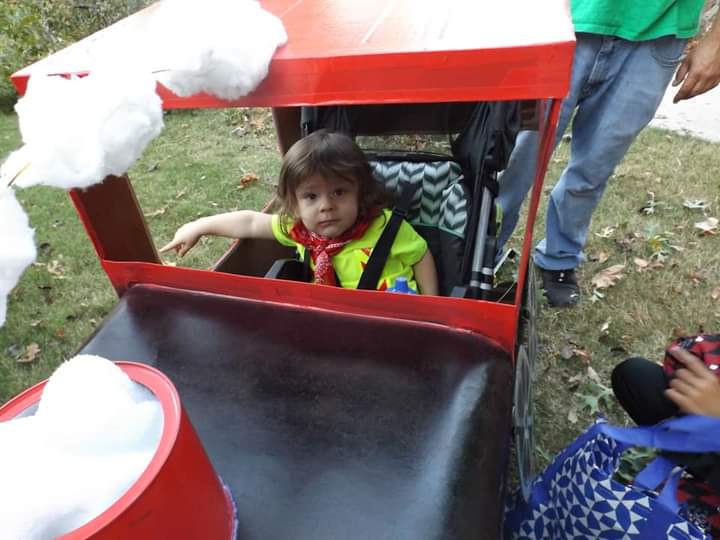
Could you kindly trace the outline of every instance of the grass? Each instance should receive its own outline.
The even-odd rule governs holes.
[[[720,235],[700,235],[694,224],[710,216],[719,217],[720,195],[716,173],[720,168],[717,145],[653,129],[645,130],[616,172],[594,218],[587,248],[590,259],[580,270],[585,301],[573,310],[554,310],[541,305],[539,324],[541,346],[536,385],[536,406],[539,452],[542,462],[570,441],[590,422],[595,411],[608,415],[615,423],[627,422],[608,393],[609,373],[616,362],[635,354],[658,360],[673,331],[719,331],[720,302],[712,297],[720,282]],[[38,262],[27,271],[10,298],[7,324],[0,331],[0,403],[50,374],[61,361],[72,356],[117,301],[67,197],[61,190],[34,188],[18,192],[36,230]],[[268,199],[280,166],[268,110],[177,111],[166,115],[166,129],[129,173],[157,244],[166,243],[178,225],[198,216],[239,208],[258,208]],[[613,287],[602,291],[605,297],[592,302],[591,279],[596,272],[614,264],[625,264],[625,276]],[[223,252],[229,242],[222,239],[205,239],[182,263],[189,266],[207,266]],[[15,115],[0,115],[0,156],[20,145]],[[567,143],[563,143],[552,160],[548,183],[556,181],[567,157]],[[663,261],[663,266],[640,272],[634,259]],[[706,209],[689,209],[682,205],[687,200],[704,200]],[[17,362],[32,352],[34,343],[40,350],[33,362]],[[258,177],[247,188],[240,188],[241,178]],[[542,236],[543,208],[535,235]]]

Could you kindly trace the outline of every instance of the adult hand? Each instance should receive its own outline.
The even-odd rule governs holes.
[[[676,371],[674,377],[670,382],[670,388],[665,391],[666,396],[678,406],[683,413],[720,417],[720,383],[715,374],[706,367],[701,360],[686,350],[679,347],[668,350],[670,354],[685,366]]]
[[[674,103],[699,95],[712,89],[720,83],[720,21],[720,17],[717,17],[712,28],[688,53],[677,70],[672,85],[677,86],[682,84],[673,99]]]

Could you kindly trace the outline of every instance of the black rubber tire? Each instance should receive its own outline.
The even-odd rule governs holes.
[[[518,332],[518,341],[514,379],[513,412],[513,426],[518,478],[522,496],[526,501],[529,495],[531,484],[535,474],[535,446],[533,406],[535,369],[538,346],[538,340],[535,322],[537,311],[537,290],[534,271],[534,267],[531,262],[528,271]]]

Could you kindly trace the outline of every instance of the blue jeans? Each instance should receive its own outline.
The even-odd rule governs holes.
[[[535,247],[534,260],[539,267],[550,270],[562,270],[576,268],[584,258],[582,252],[593,212],[604,192],[609,178],[638,134],[652,119],[679,62],[687,40],[669,36],[643,42],[633,42],[610,36],[578,33],[569,94],[563,101],[556,135],[555,146],[563,135],[574,112],[570,158],[568,164],[551,193],[546,217],[546,237]],[[501,251],[516,226],[521,205],[533,183],[538,147],[538,132],[525,130],[519,134],[507,168],[500,177],[500,193],[498,199],[503,211],[498,246]]]

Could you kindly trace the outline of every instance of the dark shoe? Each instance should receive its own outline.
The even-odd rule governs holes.
[[[550,305],[556,307],[569,307],[574,306],[580,301],[580,293],[576,278],[574,269],[561,270],[555,271],[543,269],[538,267],[542,276],[542,285]]]

